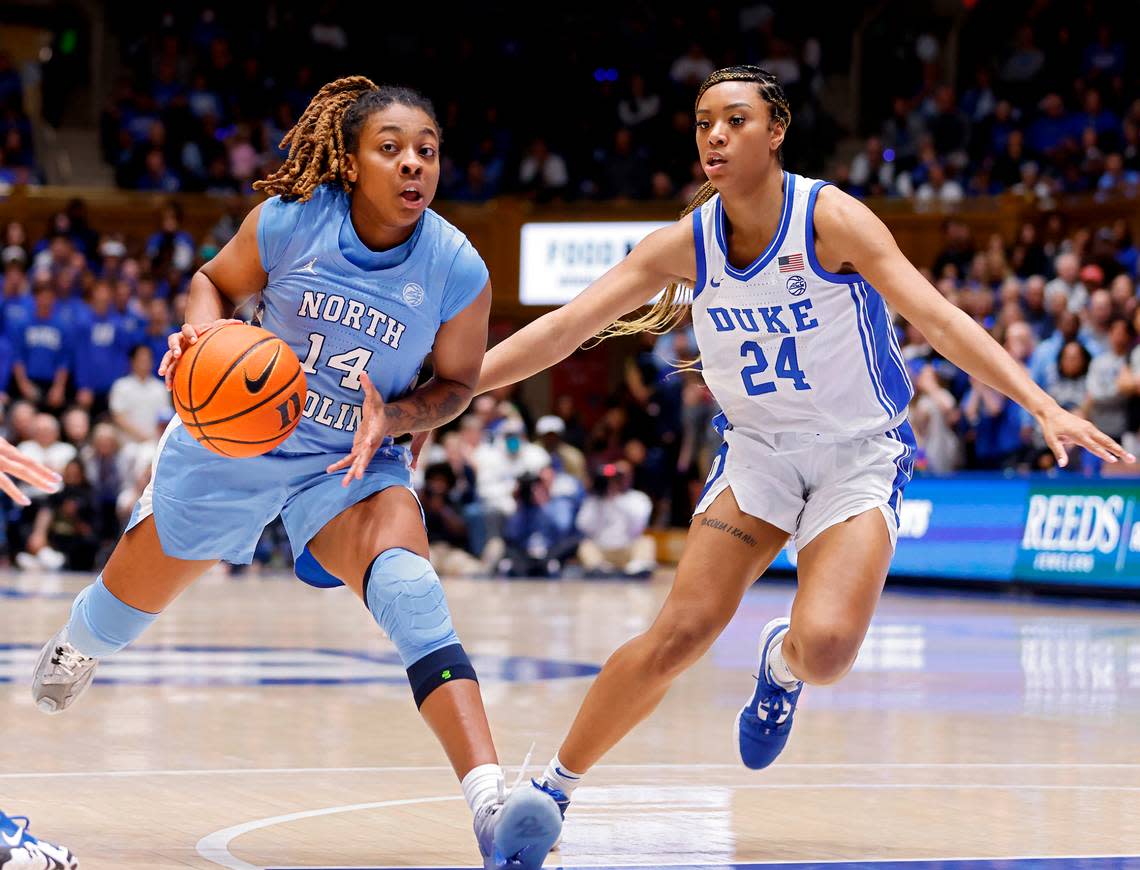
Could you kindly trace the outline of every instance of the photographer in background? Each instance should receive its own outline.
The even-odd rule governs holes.
[[[601,466],[594,472],[592,493],[586,498],[578,514],[577,527],[584,537],[578,548],[578,559],[589,576],[617,574],[628,576],[650,576],[656,567],[654,539],[645,533],[652,511],[652,503],[647,495],[631,488],[632,470],[627,462],[620,461]]]
[[[506,520],[503,536],[506,547],[506,556],[499,564],[499,571],[513,577],[560,577],[564,561],[574,554],[578,541],[573,524],[573,510],[568,511],[564,496],[554,494],[560,489],[558,477],[552,468],[548,467],[536,474],[526,473],[518,479],[515,492],[516,509]]]

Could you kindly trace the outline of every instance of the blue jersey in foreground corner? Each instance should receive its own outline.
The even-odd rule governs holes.
[[[361,241],[350,219],[348,194],[326,184],[315,191],[309,202],[286,202],[275,196],[263,203],[257,230],[260,259],[269,277],[258,307],[259,324],[287,342],[302,362],[309,388],[300,425],[278,452],[287,453],[348,452],[361,419],[361,373],[365,371],[386,401],[398,400],[414,387],[425,357],[431,351],[439,325],[457,315],[473,301],[487,283],[488,269],[465,235],[431,210],[425,211],[407,243],[382,253],[370,250]]]

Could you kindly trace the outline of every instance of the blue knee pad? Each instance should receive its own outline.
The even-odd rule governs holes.
[[[83,589],[74,601],[67,629],[67,640],[84,655],[100,658],[121,650],[140,636],[157,618],[158,614],[141,611],[121,601],[107,589],[100,574],[95,583]]]
[[[458,679],[476,680],[475,672],[456,635],[438,576],[427,559],[401,548],[384,551],[373,560],[364,579],[364,600],[377,622],[393,642],[407,671],[418,707],[442,683]]]
[[[460,642],[454,630],[442,587],[435,571],[426,559],[402,548],[393,548],[380,553],[370,565],[364,580],[364,600],[372,615],[394,644],[406,669],[438,649]]]

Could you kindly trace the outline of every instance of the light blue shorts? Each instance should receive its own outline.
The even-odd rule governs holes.
[[[411,489],[410,451],[394,444],[379,449],[362,478],[343,488],[343,472],[329,474],[325,468],[345,455],[341,453],[291,454],[276,449],[260,457],[237,459],[219,456],[198,444],[175,416],[158,444],[150,482],[133,510],[127,530],[153,514],[163,552],[170,557],[189,560],[219,559],[235,564],[249,564],[262,531],[276,516],[281,515],[293,552],[297,576],[311,585],[328,588],[342,583],[322,568],[307,550],[307,544],[329,521],[351,506],[380,491],[396,485]]]

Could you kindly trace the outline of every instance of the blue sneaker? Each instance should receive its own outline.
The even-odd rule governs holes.
[[[569,797],[562,791],[550,785],[546,782],[532,779],[531,781],[533,786],[547,794],[554,800],[560,811],[563,820],[570,802]]]
[[[560,837],[562,826],[562,812],[552,790],[528,784],[514,788],[502,803],[497,802],[478,813],[474,821],[475,832],[487,870],[540,870],[551,849]]]
[[[802,688],[802,682],[793,690],[784,689],[771,678],[768,665],[769,649],[787,633],[790,623],[788,618],[773,619],[764,627],[760,640],[759,672],[755,691],[750,701],[737,716],[735,729],[739,754],[745,766],[754,770],[766,768],[778,757],[787,742],[793,722],[795,707]]]
[[[10,817],[0,811],[0,870],[77,870],[79,863],[70,851],[63,847],[54,845],[38,839],[28,833],[28,819],[24,817]]]

